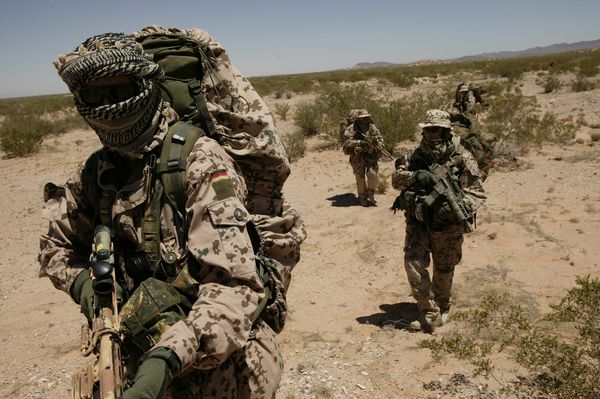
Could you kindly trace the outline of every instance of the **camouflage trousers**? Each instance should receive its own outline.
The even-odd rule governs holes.
[[[450,307],[451,291],[455,266],[461,261],[464,227],[459,225],[451,226],[448,230],[441,232],[429,231],[424,224],[407,222],[406,231],[404,263],[412,294],[416,301],[420,311],[424,313],[435,313],[447,311]],[[431,278],[428,269],[431,259],[433,263],[433,269]]]
[[[350,154],[349,161],[352,167],[356,181],[357,189],[357,194],[359,198],[365,198],[369,195],[372,195],[376,190],[378,182],[378,157],[366,156],[362,154]]]
[[[274,398],[278,388],[283,368],[283,363],[279,347],[276,341],[276,334],[262,321],[256,329],[256,337],[250,340],[244,348],[235,352],[226,360],[213,370],[195,370],[175,379],[169,387],[166,398],[171,399],[270,399]]]

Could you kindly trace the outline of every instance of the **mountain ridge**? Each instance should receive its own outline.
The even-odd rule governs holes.
[[[470,55],[441,60],[431,60],[433,59],[421,60],[410,63],[393,63],[384,61],[372,62],[363,62],[355,64],[351,69],[356,69],[393,66],[406,65],[413,65],[417,64],[464,61],[474,61],[513,58],[542,55],[555,54],[566,52],[590,49],[596,48],[600,48],[600,39],[595,40],[582,41],[571,43],[557,43],[546,46],[538,46],[522,50],[512,51],[503,51],[483,53],[474,55]]]

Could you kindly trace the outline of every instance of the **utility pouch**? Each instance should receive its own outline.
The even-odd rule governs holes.
[[[120,312],[122,329],[125,337],[124,342],[126,350],[130,351],[144,353],[158,342],[162,334],[178,321],[184,319],[191,308],[191,303],[169,283],[150,277],[142,282],[123,306]]]

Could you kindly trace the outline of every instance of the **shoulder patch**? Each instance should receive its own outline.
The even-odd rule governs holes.
[[[226,170],[224,169],[217,169],[211,173],[211,183],[212,187],[216,194],[218,200],[222,200],[228,198],[235,197],[235,193],[234,189],[233,184]]]

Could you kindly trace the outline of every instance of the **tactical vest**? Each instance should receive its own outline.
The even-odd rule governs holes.
[[[151,154],[148,161],[152,173],[147,189],[147,197],[141,222],[143,239],[143,253],[145,259],[126,259],[125,268],[129,276],[136,280],[136,273],[141,274],[136,288],[120,311],[125,338],[125,348],[130,353],[143,353],[154,345],[171,325],[187,316],[193,304],[195,292],[200,283],[191,276],[186,260],[178,260],[175,254],[168,253],[162,257],[160,249],[161,237],[160,212],[166,200],[179,215],[185,215],[185,205],[187,197],[187,179],[186,174],[187,158],[198,138],[204,135],[204,130],[184,122],[176,122],[171,126],[164,140],[159,157]],[[265,289],[265,296],[252,317],[253,324],[261,317],[275,332],[280,332],[283,328],[287,311],[283,289],[275,276],[275,266],[272,260],[262,254],[256,229],[251,222],[246,226],[255,251],[257,273]],[[113,193],[108,190],[103,190],[97,185],[98,175],[97,162],[107,154],[102,148],[90,157],[84,168],[82,179],[84,195],[94,208],[94,223],[110,226],[112,217]],[[179,273],[163,281],[154,277],[157,270],[165,270],[177,262]],[[180,218],[180,225],[176,226],[178,233],[177,241],[185,244],[187,237],[182,228],[185,223],[184,218]],[[130,266],[148,270],[131,271]]]

